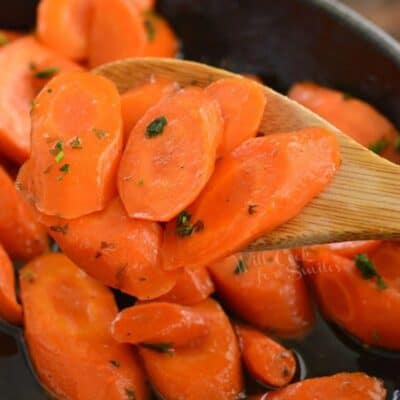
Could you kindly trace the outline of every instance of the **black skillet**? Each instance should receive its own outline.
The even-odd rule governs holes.
[[[293,82],[309,79],[341,89],[365,99],[375,105],[400,127],[400,45],[369,23],[335,1],[323,0],[158,0],[159,11],[171,21],[182,42],[185,57],[241,72],[250,72],[262,76],[267,84],[280,91],[285,91]],[[302,377],[309,377],[327,375],[342,371],[362,371],[384,379],[389,392],[388,399],[400,400],[400,354],[365,348],[320,319],[317,326],[304,341],[286,343],[296,350],[300,360]],[[0,323],[0,400],[39,400],[48,398],[36,380],[27,360],[20,329]],[[30,29],[34,22],[36,0],[14,0],[2,2],[0,9],[0,26],[5,28]]]

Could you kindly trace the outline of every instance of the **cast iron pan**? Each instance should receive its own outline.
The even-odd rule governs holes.
[[[183,53],[186,58],[224,67],[239,72],[251,72],[262,76],[267,84],[280,91],[285,91],[293,82],[309,79],[344,90],[371,102],[400,127],[400,46],[392,39],[363,19],[334,1],[323,0],[158,0],[159,11],[170,20],[182,41]],[[303,342],[285,342],[298,353],[301,377],[322,376],[344,371],[362,371],[385,380],[389,392],[388,399],[400,400],[400,353],[394,353],[372,348],[366,348],[319,318],[316,328]],[[21,330],[0,322],[0,400],[38,400],[48,398],[37,382],[27,359]],[[0,27],[29,30],[33,26],[35,14],[35,0],[12,0],[4,3],[0,8]],[[253,383],[254,390],[261,389]]]

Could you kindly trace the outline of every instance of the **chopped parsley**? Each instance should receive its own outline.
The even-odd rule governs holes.
[[[153,22],[150,18],[146,18],[144,22],[145,28],[146,28],[147,36],[149,42],[153,42],[155,38],[156,34],[156,30]]]
[[[152,138],[159,135],[163,133],[164,129],[168,122],[167,118],[164,116],[160,116],[154,120],[147,126],[146,131],[146,137],[151,138]]]
[[[82,149],[82,144],[81,140],[79,136],[76,136],[70,143],[70,147],[73,149]]]
[[[125,393],[127,396],[127,400],[136,400],[136,396],[134,390],[127,388],[125,388]]]
[[[374,143],[370,145],[369,146],[368,148],[373,152],[379,155],[380,155],[383,150],[388,146],[388,142],[385,138],[381,138],[383,139],[380,139]]]
[[[33,283],[35,280],[35,275],[33,271],[28,269],[23,271],[22,272],[22,277],[28,281],[29,283]]]
[[[55,144],[53,148],[53,149],[50,150],[50,154],[52,154],[53,155],[56,162],[58,163],[62,161],[64,157],[64,146],[62,141],[60,140],[58,140]]]
[[[239,275],[246,272],[248,270],[247,266],[245,262],[241,257],[237,262],[235,266],[234,274]]]
[[[249,205],[248,208],[248,214],[251,215],[255,214],[256,212],[257,205]]]
[[[66,225],[54,225],[49,227],[50,231],[63,234],[64,235],[66,235],[68,231],[68,224],[64,224]]]
[[[397,136],[395,140],[394,146],[396,151],[399,152],[400,152],[400,136]]]
[[[9,43],[9,41],[5,34],[0,32],[0,46],[3,46]]]
[[[159,353],[164,353],[169,355],[172,356],[174,352],[173,345],[173,343],[169,342],[151,343],[143,342],[145,343],[141,343],[141,346]]]
[[[36,68],[37,67],[33,67],[34,76],[39,79],[45,79],[53,77],[55,74],[59,72],[59,68],[57,67],[52,67],[46,68],[42,70],[37,71]]]
[[[95,134],[98,139],[102,139],[107,136],[108,136],[108,133],[104,130],[102,130],[97,128],[93,128],[93,130],[92,130],[94,134]]]
[[[70,165],[69,164],[66,164],[62,165],[59,169],[60,171],[64,173],[68,173],[70,169]]]
[[[375,266],[366,254],[358,254],[355,258],[355,264],[361,273],[362,277],[367,280],[369,279],[376,278],[377,288],[381,290],[388,288],[386,283],[376,269]]]
[[[109,363],[115,367],[118,368],[120,367],[120,362],[116,360],[110,360]]]
[[[190,223],[192,216],[188,212],[184,210],[178,215],[176,223],[176,229],[175,231],[177,235],[183,237],[190,236],[194,233],[202,231],[204,228],[204,223],[200,220],[193,224]]]

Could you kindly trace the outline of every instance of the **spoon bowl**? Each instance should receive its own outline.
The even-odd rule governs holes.
[[[323,127],[337,134],[340,143],[342,163],[332,183],[317,197],[308,204],[299,215],[277,229],[255,240],[246,250],[264,250],[345,241],[375,239],[400,239],[400,166],[391,163],[365,148],[318,116],[297,103],[267,87],[263,86],[266,95],[267,103],[259,131],[265,135],[277,132],[293,131],[308,127]],[[123,93],[153,76],[166,78],[177,82],[182,86],[192,85],[204,87],[219,79],[242,76],[224,70],[193,62],[172,59],[154,58],[135,58],[116,62],[98,67],[93,72],[106,77],[115,83],[119,91]]]

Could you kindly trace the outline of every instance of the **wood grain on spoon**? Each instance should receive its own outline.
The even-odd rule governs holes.
[[[249,246],[248,250],[264,250],[274,248],[290,247],[332,242],[369,239],[400,239],[400,166],[395,165],[371,152],[318,116],[284,96],[264,86],[267,102],[260,131],[265,134],[276,132],[290,131],[313,126],[322,126],[338,135],[341,147],[342,164],[332,183],[316,198],[305,207],[302,213],[276,230],[256,240]],[[227,71],[192,62],[169,59],[146,58],[148,59],[131,59],[117,62],[98,67],[94,72],[111,79],[122,93],[141,83],[153,75],[177,81],[180,85],[195,85],[203,87],[218,79],[237,76]]]

